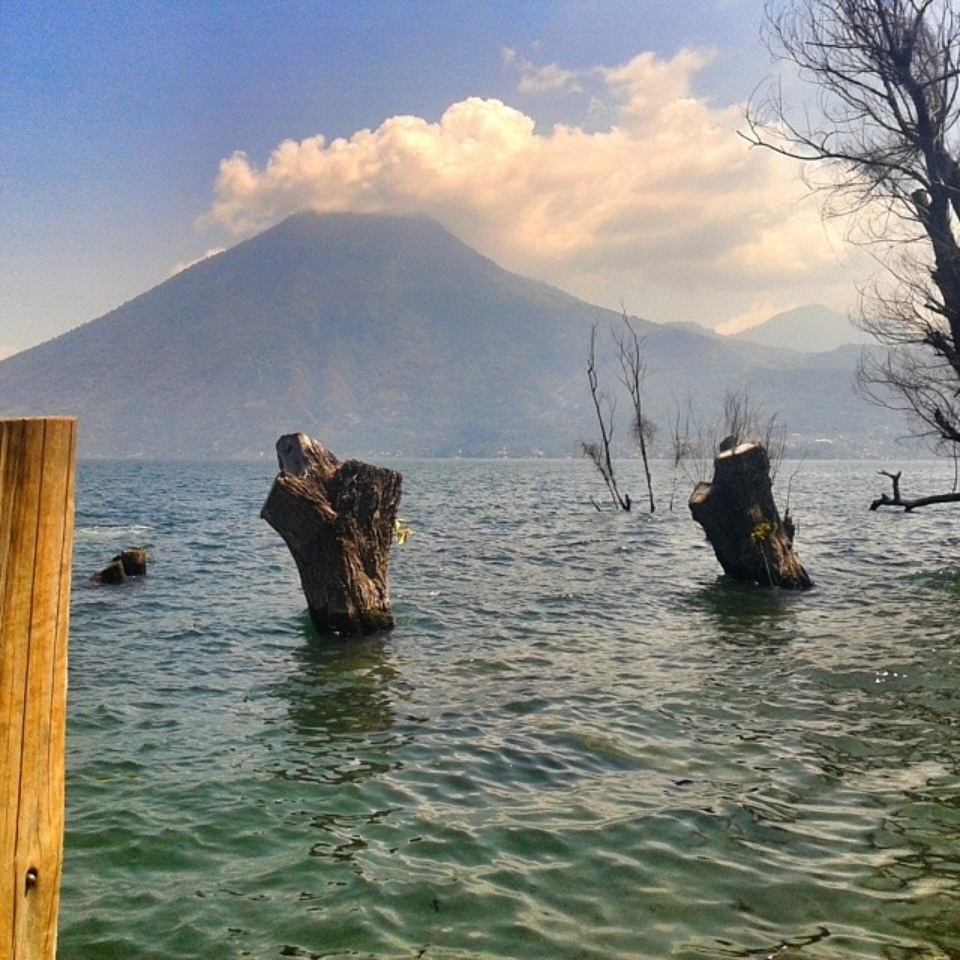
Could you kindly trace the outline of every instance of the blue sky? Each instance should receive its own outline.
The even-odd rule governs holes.
[[[424,213],[509,269],[545,280],[588,300],[661,321],[690,320],[727,328],[744,326],[782,309],[817,301],[843,308],[853,288],[841,243],[822,225],[814,203],[805,201],[790,163],[748,148],[736,135],[744,100],[773,67],[758,40],[762,0],[530,2],[373,2],[329,0],[254,2],[64,2],[4,0],[0,11],[0,356],[34,345],[109,311],[211,251],[225,248],[302,207]]]

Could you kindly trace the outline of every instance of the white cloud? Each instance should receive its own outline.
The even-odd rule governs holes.
[[[183,261],[176,264],[168,271],[167,278],[168,279],[201,262],[219,254],[225,251],[223,247],[208,248],[203,254],[189,261]]]
[[[1,361],[13,355],[18,352],[18,349],[14,347],[0,344],[0,361]]]
[[[532,117],[498,100],[471,98],[451,105],[436,123],[414,116],[394,116],[375,128],[330,141],[321,135],[279,144],[261,168],[241,151],[221,162],[209,222],[227,225],[236,235],[248,234],[298,210],[421,213],[435,218],[460,238],[509,269],[548,281],[589,300],[656,319],[697,319],[707,323],[733,322],[769,305],[771,313],[814,300],[834,305],[852,291],[850,274],[836,253],[842,246],[823,225],[790,163],[768,152],[749,148],[736,132],[744,123],[739,105],[715,106],[693,93],[693,79],[710,60],[710,52],[683,49],[668,61],[646,52],[619,66],[572,73],[554,65],[538,70],[507,50],[504,61],[518,68],[526,91],[590,92],[590,116],[605,118],[600,130],[562,123],[542,132]]]
[[[565,69],[556,64],[537,66],[519,55],[516,51],[510,48],[503,48],[502,55],[503,63],[518,70],[520,74],[518,88],[521,93],[538,94],[547,92],[580,93],[584,92],[583,73]]]

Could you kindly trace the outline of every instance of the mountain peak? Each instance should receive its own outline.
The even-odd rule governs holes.
[[[0,363],[0,416],[68,414],[80,417],[80,456],[109,458],[270,458],[278,436],[302,431],[319,439],[340,457],[490,455],[575,455],[597,429],[584,371],[591,329],[596,324],[609,349],[608,329],[620,322],[620,314],[585,303],[543,283],[508,272],[459,241],[426,217],[301,213],[175,276],[96,320]],[[686,401],[709,418],[728,390],[744,390],[803,434],[869,437],[864,405],[850,406],[850,370],[811,358],[809,367],[799,363],[797,355],[705,334],[693,325],[655,325],[639,320],[650,372],[645,409],[661,425],[676,416],[670,405]]]
[[[67,412],[80,416],[82,453],[87,456],[209,457],[248,456],[270,451],[278,435],[303,430],[341,454],[372,450],[424,454],[494,454],[503,447],[569,453],[570,412],[582,390],[582,356],[592,322],[616,317],[541,283],[512,274],[470,249],[429,218],[302,212],[178,274],[113,311],[62,336],[0,363],[0,414]]]
[[[293,236],[302,239],[317,239],[332,233],[339,237],[356,237],[386,239],[395,236],[412,232],[428,236],[452,238],[451,234],[436,221],[423,215],[383,214],[368,214],[352,212],[323,212],[306,209],[289,216],[258,234],[256,238],[262,239],[276,234]]]
[[[806,353],[827,352],[848,344],[866,342],[867,336],[851,324],[846,316],[821,304],[811,304],[778,313],[762,323],[733,335],[732,339],[757,343],[784,349],[791,349]]]

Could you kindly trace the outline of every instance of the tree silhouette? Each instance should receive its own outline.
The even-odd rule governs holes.
[[[616,479],[611,450],[614,428],[614,417],[617,401],[602,391],[599,386],[599,380],[596,368],[596,323],[591,329],[587,366],[588,383],[601,437],[600,442],[590,441],[583,441],[581,445],[584,455],[592,461],[603,479],[616,509],[627,511],[631,510],[631,500],[629,495],[621,494]]]
[[[809,182],[826,191],[827,215],[853,215],[859,241],[873,254],[881,268],[875,280],[862,290],[858,321],[885,349],[865,352],[858,378],[869,398],[908,414],[913,433],[931,441],[940,452],[955,453],[960,445],[960,210],[960,17],[950,0],[779,0],[768,2],[764,37],[774,57],[794,68],[814,98],[792,103],[788,83],[774,82],[757,93],[748,106],[746,138],[753,144],[805,162]]]

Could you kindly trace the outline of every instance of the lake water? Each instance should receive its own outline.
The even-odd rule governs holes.
[[[692,485],[682,481],[675,511],[665,509],[671,480],[665,464],[656,464],[662,506],[655,515],[594,510],[603,486],[587,462],[384,462],[404,473],[402,512],[414,532],[392,552],[391,589],[397,626],[390,634],[344,645],[318,640],[309,624],[293,561],[279,536],[258,517],[274,475],[273,464],[80,464],[69,685],[67,825],[58,955],[71,960],[205,958],[535,958],[597,960],[624,958],[871,958],[940,960],[960,956],[960,507],[934,507],[911,515],[867,511],[869,500],[889,485],[875,470],[892,464],[804,463],[789,485],[800,555],[818,588],[799,596],[727,583],[685,504]],[[87,578],[119,549],[145,544],[152,560],[148,577],[116,588],[94,587]],[[907,464],[903,493],[943,492],[953,480],[943,464]],[[640,464],[624,463],[623,486],[641,503]]]

